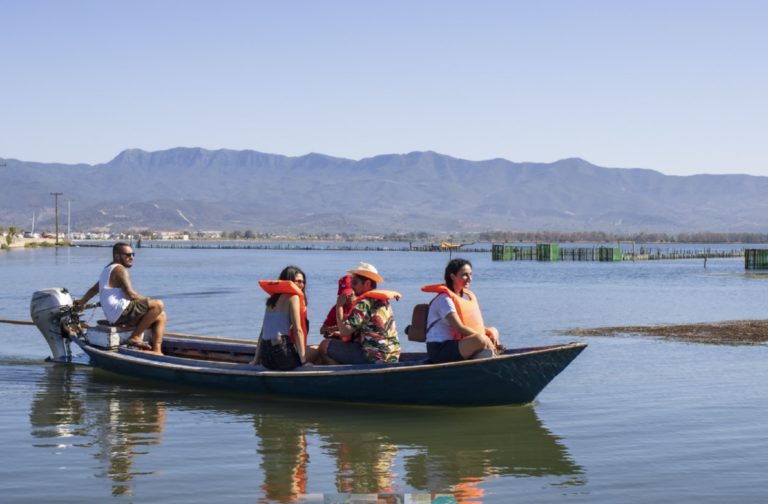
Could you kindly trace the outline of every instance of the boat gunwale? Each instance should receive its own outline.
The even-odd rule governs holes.
[[[311,377],[348,376],[404,372],[426,372],[437,369],[458,368],[465,366],[479,366],[484,367],[521,357],[577,348],[581,351],[589,345],[583,342],[573,342],[537,347],[527,347],[518,352],[500,355],[492,358],[441,363],[432,363],[410,364],[406,362],[391,366],[372,364],[370,368],[362,368],[355,364],[355,369],[338,369],[342,366],[315,366],[288,371],[270,370],[259,366],[252,369],[228,369],[221,367],[205,367],[206,361],[181,357],[167,356],[174,359],[189,360],[190,364],[164,361],[162,356],[150,354],[121,347],[117,350],[109,350],[94,346],[78,338],[77,343],[86,353],[93,352],[104,358],[159,368],[167,368],[207,374],[217,374],[262,377]],[[232,367],[248,365],[240,363],[231,363]],[[192,365],[193,361],[203,365]],[[229,363],[216,361],[222,364]]]

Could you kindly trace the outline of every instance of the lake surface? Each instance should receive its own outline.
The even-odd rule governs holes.
[[[634,337],[580,338],[590,345],[530,406],[474,409],[418,408],[268,401],[241,395],[185,390],[163,384],[124,380],[88,367],[45,364],[49,349],[35,327],[0,324],[0,425],[4,462],[0,467],[0,494],[2,502],[211,502],[215,501],[332,502],[338,493],[372,494],[392,492],[425,502],[429,493],[445,493],[474,502],[763,502],[768,491],[768,347],[701,345]],[[472,288],[480,298],[486,322],[499,328],[508,347],[556,343],[580,339],[557,335],[558,330],[579,327],[764,319],[768,316],[768,278],[745,274],[742,259],[694,260],[608,263],[491,262],[489,253],[468,253],[476,274]],[[394,306],[401,334],[414,304],[428,300],[418,287],[440,281],[448,254],[403,252],[139,249],[131,274],[138,291],[165,300],[171,332],[254,338],[260,327],[265,297],[255,284],[258,279],[275,277],[286,264],[297,264],[307,272],[311,342],[334,299],[337,277],[361,260],[374,263],[386,280],[382,287],[400,291],[404,298]],[[96,279],[111,252],[107,248],[31,249],[0,253],[0,318],[29,320],[29,301],[34,290],[63,285],[79,297]],[[419,350],[419,344],[404,342],[405,350]]]

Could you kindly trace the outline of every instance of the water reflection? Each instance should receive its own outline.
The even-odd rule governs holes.
[[[270,499],[288,502],[305,492],[308,457],[306,436],[317,435],[323,453],[334,461],[336,491],[343,493],[376,493],[401,491],[408,487],[418,491],[452,493],[462,500],[483,498],[482,483],[492,477],[557,477],[556,485],[580,485],[584,483],[582,469],[571,460],[564,446],[541,424],[533,408],[438,409],[375,407],[333,405],[332,409],[324,407],[291,404],[272,411],[262,409],[255,417],[256,429],[264,462],[265,492]],[[279,481],[283,482],[281,488],[274,485]],[[399,474],[400,463],[405,474]]]
[[[263,474],[263,482],[261,486],[265,498],[269,501],[290,502],[305,494],[307,490],[307,466],[309,459],[307,437],[309,426],[299,421],[279,415],[255,415],[254,420],[255,431],[258,441],[257,451],[261,456],[261,462],[260,467]]]
[[[161,444],[166,415],[166,405],[150,395],[141,397],[129,394],[122,394],[120,388],[95,386],[88,375],[73,367],[67,366],[50,366],[46,370],[31,405],[30,419],[33,436],[38,439],[56,441],[56,443],[38,443],[37,447],[78,447],[95,448],[93,455],[97,462],[96,476],[112,479],[112,495],[132,495],[132,482],[138,476],[152,473],[134,471],[133,466],[136,456],[147,453],[147,447]]]
[[[495,477],[548,477],[545,485],[583,485],[583,469],[572,461],[563,444],[541,424],[532,407],[467,409],[407,408],[257,401],[241,396],[190,395],[125,386],[108,375],[81,368],[49,366],[40,380],[30,413],[32,435],[39,440],[38,447],[88,447],[97,462],[93,471],[97,477],[110,479],[113,496],[133,495],[136,481],[144,476],[170,477],[155,467],[143,473],[135,469],[136,461],[151,451],[179,449],[162,446],[167,412],[178,411],[201,412],[239,424],[245,421],[253,424],[256,456],[252,462],[258,465],[259,498],[267,501],[292,502],[309,493],[328,492],[329,487],[340,493],[427,492],[450,492],[462,500],[483,498],[484,483]],[[215,437],[188,439],[200,451],[219,452],[217,460],[225,465],[229,456],[218,443],[229,433],[221,429]]]

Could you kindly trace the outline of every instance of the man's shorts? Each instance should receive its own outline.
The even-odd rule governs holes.
[[[366,359],[366,354],[359,343],[355,342],[346,342],[336,339],[331,339],[327,348],[327,355],[335,361],[341,364],[366,364],[370,362]]]
[[[146,298],[142,300],[132,300],[124,310],[121,315],[115,323],[115,325],[136,326],[139,322],[149,310],[149,302]]]

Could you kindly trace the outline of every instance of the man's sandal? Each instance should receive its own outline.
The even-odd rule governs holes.
[[[140,342],[130,341],[131,340],[127,341],[126,346],[128,349],[141,350],[152,350],[152,346],[149,344],[143,341]]]

